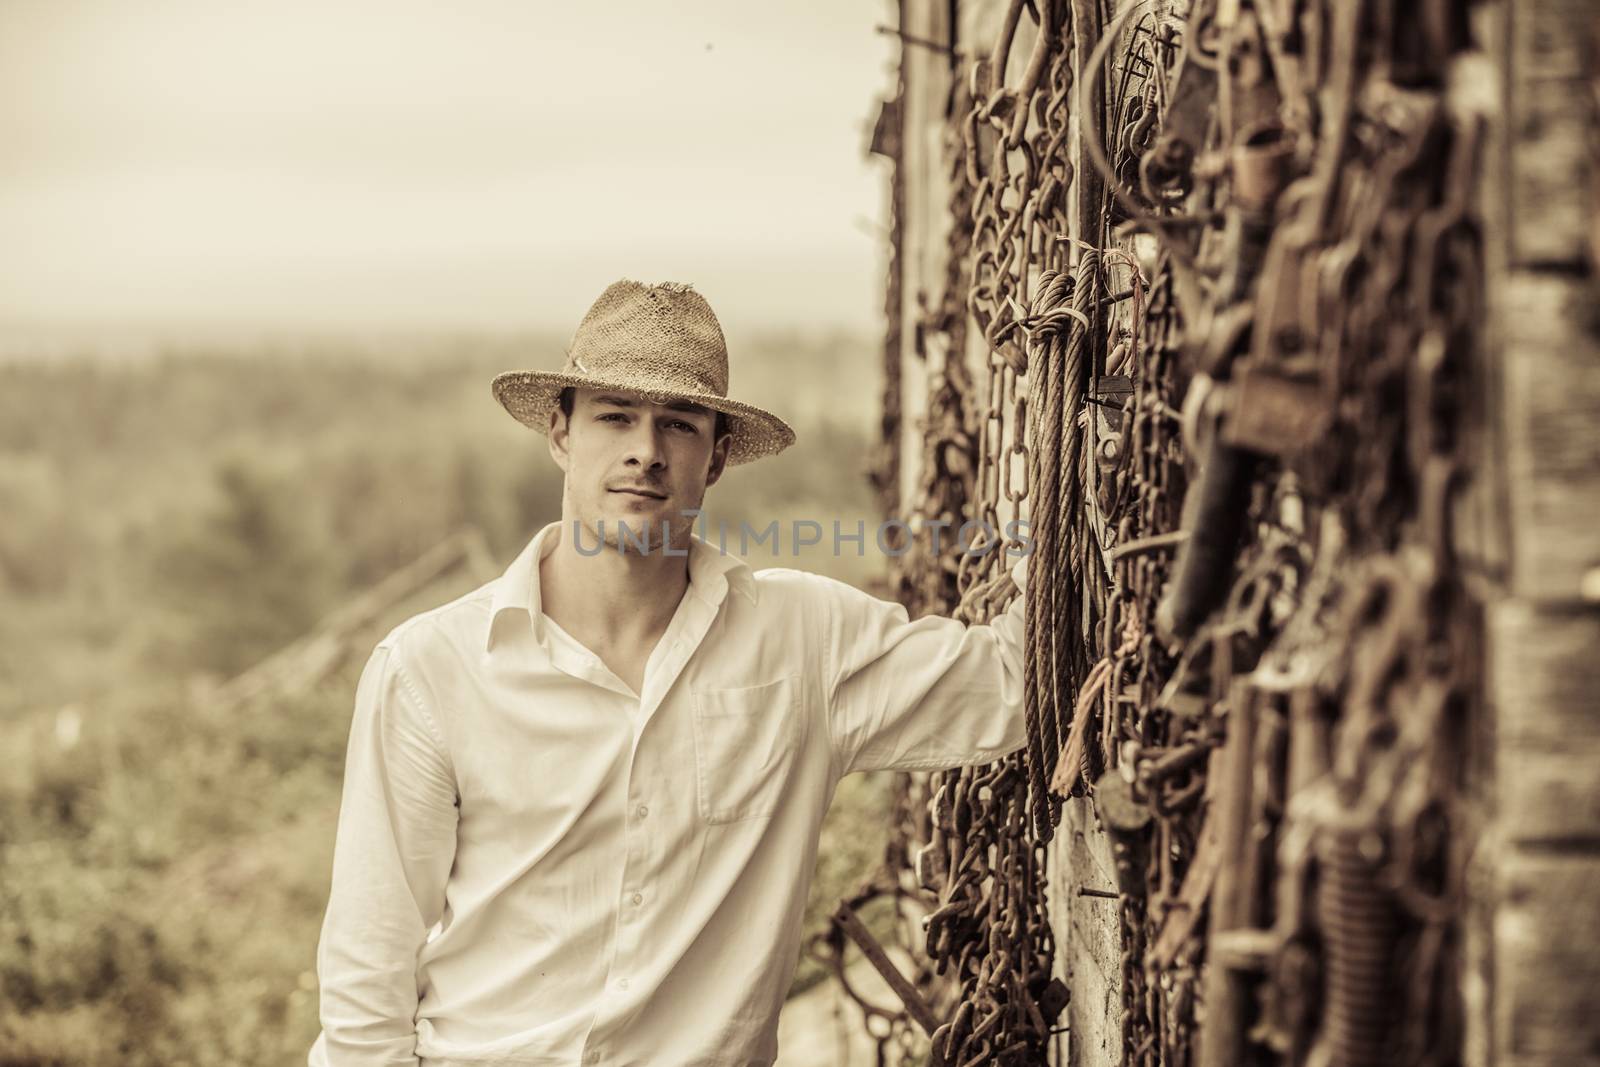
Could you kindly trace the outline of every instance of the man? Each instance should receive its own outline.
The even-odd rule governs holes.
[[[512,415],[542,433],[565,477],[561,521],[542,528],[500,579],[404,623],[378,644],[358,685],[326,918],[318,951],[323,1033],[310,1053],[312,1065],[741,1065],[773,1062],[778,1013],[798,958],[802,915],[823,817],[841,775],[875,768],[928,769],[991,761],[1023,745],[1022,597],[991,626],[966,627],[945,617],[908,621],[905,609],[832,580],[784,568],[758,572],[692,534],[693,513],[727,466],[781,452],[795,436],[779,417],[727,398],[727,351],[709,304],[687,285],[612,284],[583,318],[561,372],[512,372],[496,377],[493,392]]]

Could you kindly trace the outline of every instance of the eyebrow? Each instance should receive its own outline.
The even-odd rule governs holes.
[[[661,405],[671,410],[702,415],[713,415],[712,409],[687,401],[674,401]],[[636,401],[628,396],[608,394],[602,394],[595,397],[593,402],[612,406],[630,408],[637,406]]]

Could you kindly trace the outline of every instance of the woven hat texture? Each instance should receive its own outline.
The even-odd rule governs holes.
[[[646,284],[624,279],[610,285],[589,309],[574,335],[561,371],[507,371],[494,377],[492,392],[511,415],[537,431],[547,432],[562,389],[569,387],[617,390],[640,395],[654,404],[686,399],[726,414],[731,436],[728,465],[743,463],[780,452],[795,441],[794,431],[780,418],[764,410],[728,398],[729,375],[727,347],[720,326],[707,300],[685,283]]]

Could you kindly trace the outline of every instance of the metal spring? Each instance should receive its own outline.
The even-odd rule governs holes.
[[[1317,914],[1325,942],[1325,1004],[1323,1032],[1329,1067],[1377,1067],[1384,1062],[1391,996],[1391,951],[1397,927],[1392,902],[1379,882],[1376,864],[1363,855],[1361,845],[1366,832],[1347,829],[1326,830],[1319,842],[1319,876],[1316,897]]]

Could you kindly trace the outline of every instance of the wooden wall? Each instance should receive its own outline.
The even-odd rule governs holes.
[[[1600,246],[1600,121],[1600,6],[1592,0],[1501,0],[1480,6],[1474,29],[1486,46],[1483,64],[1465,68],[1495,115],[1480,204],[1490,262],[1482,462],[1498,475],[1487,498],[1477,499],[1487,533],[1465,563],[1492,592],[1487,653],[1493,728],[1492,823],[1476,862],[1473,908],[1483,925],[1467,987],[1470,1061],[1499,1067],[1600,1062],[1600,1012],[1592,1010],[1600,987],[1600,292],[1593,265]],[[916,351],[919,316],[942,297],[948,192],[944,140],[951,79],[965,73],[938,49],[906,45],[903,160],[900,498],[906,509],[916,492],[929,367],[946,358],[967,359],[976,373],[986,366],[981,337],[970,336],[967,352]],[[1070,802],[1051,850],[1050,907],[1058,943],[1058,968],[1072,989],[1070,1051],[1059,1049],[1059,1061],[1096,1067],[1121,1061],[1117,903],[1092,893],[1113,886],[1107,846],[1089,804]],[[987,52],[1005,8],[1004,0],[905,0],[903,31],[926,41],[953,43],[968,56]]]
[[[1510,566],[1504,593],[1490,615],[1490,670],[1495,729],[1496,828],[1483,860],[1485,889],[1493,892],[1492,943],[1487,965],[1491,1033],[1482,1045],[1495,1067],[1600,1063],[1600,1013],[1593,1010],[1600,990],[1600,293],[1595,274],[1600,91],[1600,8],[1590,0],[1521,0],[1493,5],[1481,22],[1491,46],[1504,116],[1485,173],[1485,210],[1490,261],[1491,393],[1499,402],[1497,425],[1504,479],[1504,519]]]

